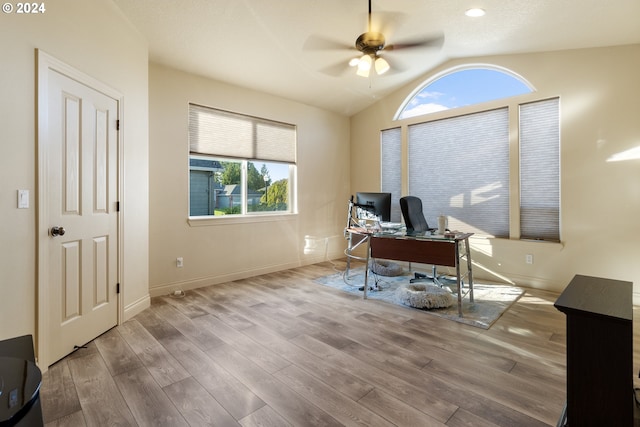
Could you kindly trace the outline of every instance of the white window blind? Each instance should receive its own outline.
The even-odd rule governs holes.
[[[391,222],[401,222],[401,213],[399,204],[399,200],[401,196],[402,186],[401,139],[401,127],[381,131],[381,191],[391,193],[392,197],[391,202],[391,213],[390,218]]]
[[[521,238],[560,241],[559,222],[560,187],[559,122],[559,98],[520,105],[520,216]]]
[[[437,227],[437,217],[442,214],[447,216],[449,229],[500,237],[509,237],[509,137],[508,108],[494,110],[412,125],[408,129],[408,155],[409,193],[422,199],[425,217],[430,227]]]
[[[189,141],[191,153],[206,154],[224,157],[275,161],[296,164],[296,127],[292,125],[201,106],[190,103],[189,108]]]

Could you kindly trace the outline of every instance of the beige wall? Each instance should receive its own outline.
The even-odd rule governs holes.
[[[124,96],[122,132],[124,151],[124,194],[120,195],[123,211],[121,216],[125,230],[123,246],[122,284],[125,315],[130,316],[148,304],[148,160],[148,88],[147,79],[148,59],[146,42],[123,18],[118,9],[108,0],[87,1],[57,0],[46,4],[46,13],[39,15],[0,14],[0,121],[2,152],[0,159],[0,217],[2,221],[0,258],[0,339],[36,332],[37,215],[38,211],[36,120],[36,74],[35,51],[39,49],[113,88]],[[17,209],[17,189],[30,190],[30,208]]]
[[[122,274],[126,315],[133,315],[148,304],[148,293],[159,294],[253,275],[342,256],[345,241],[341,236],[350,192],[379,189],[379,130],[396,125],[391,118],[404,98],[430,73],[350,119],[315,108],[147,63],[146,43],[108,0],[83,1],[56,0],[42,16],[0,15],[0,125],[4,155],[0,157],[0,215],[3,227],[0,250],[0,339],[36,332],[37,174],[35,49],[40,49],[110,86],[124,95],[122,217],[124,230]],[[576,273],[638,282],[640,246],[640,159],[609,163],[610,156],[640,146],[640,78],[640,46],[455,60],[432,72],[468,62],[482,62],[504,66],[524,76],[538,88],[540,97],[560,95],[562,112],[562,245],[497,239],[474,241],[475,272],[480,277],[503,278],[525,285],[560,291]],[[298,213],[268,221],[239,221],[217,225],[188,223],[187,105],[189,101],[298,125]],[[16,190],[28,189],[32,195],[30,209],[17,209]],[[309,253],[304,252],[305,236],[314,236],[317,247]],[[525,265],[524,254],[534,254],[534,265]],[[175,267],[175,258],[184,257],[184,269]]]
[[[349,194],[349,119],[329,112],[276,97],[206,79],[150,63],[150,220],[150,291],[152,295],[160,295],[179,289],[183,290],[307,264],[341,256],[344,246],[343,230]],[[298,214],[275,217],[268,221],[238,220],[198,223],[188,220],[188,162],[187,115],[189,102],[297,125],[298,174],[297,178]],[[314,236],[317,249],[304,254],[305,236]],[[184,257],[184,268],[176,267],[176,257]]]
[[[473,272],[479,277],[510,280],[522,285],[561,291],[576,273],[635,282],[635,303],[640,301],[640,159],[612,162],[608,160],[616,154],[640,148],[640,44],[610,48],[578,50],[536,54],[475,58],[449,62],[351,118],[351,151],[360,155],[352,156],[350,180],[352,191],[379,190],[379,170],[369,166],[379,164],[379,130],[399,125],[391,119],[406,97],[420,84],[435,74],[454,66],[472,63],[485,63],[505,67],[521,75],[533,84],[538,91],[534,96],[519,97],[520,100],[560,96],[561,102],[561,226],[562,244],[557,244],[501,239],[475,239],[472,257],[478,265]],[[525,254],[534,254],[534,265],[525,264]],[[517,201],[517,188],[511,188],[512,195]],[[444,118],[452,112],[439,115]]]

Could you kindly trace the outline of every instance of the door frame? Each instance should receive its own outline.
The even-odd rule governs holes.
[[[44,373],[55,360],[50,360],[50,340],[48,323],[51,312],[49,304],[50,288],[48,281],[50,272],[49,259],[49,195],[47,189],[47,180],[49,169],[48,107],[49,73],[54,70],[117,101],[118,105],[117,119],[120,125],[117,137],[117,200],[120,201],[123,195],[124,181],[123,167],[124,163],[123,136],[123,115],[124,97],[120,92],[44,52],[36,48],[36,62],[37,78],[36,97],[37,101],[36,114],[37,131],[36,135],[38,178],[38,206],[36,230],[37,239],[36,316],[36,359],[39,367]],[[116,233],[117,243],[117,281],[120,285],[116,300],[117,310],[117,325],[121,324],[124,318],[123,306],[124,284],[122,279],[123,263],[123,212],[122,205],[119,201],[120,207],[117,213],[117,229]]]

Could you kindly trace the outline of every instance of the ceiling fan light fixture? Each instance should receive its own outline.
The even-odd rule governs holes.
[[[349,61],[349,66],[354,67],[359,65],[360,59],[359,57],[355,58],[354,58]]]
[[[369,76],[369,72],[372,64],[372,59],[370,55],[366,54],[359,59],[358,66],[357,76],[367,77]]]
[[[389,64],[388,63],[384,58],[379,57],[375,60],[375,64],[374,62],[376,72],[379,76],[387,72],[390,68]]]
[[[472,9],[468,9],[465,13],[466,16],[471,17],[481,17],[485,15],[486,13],[484,9],[480,8],[470,8]]]
[[[356,74],[361,77],[365,77],[365,78],[369,76],[369,70],[362,70],[358,69],[358,72],[357,70]]]
[[[361,77],[365,77],[365,78],[369,76],[369,69],[364,70],[360,69],[358,69],[356,73],[357,75]]]

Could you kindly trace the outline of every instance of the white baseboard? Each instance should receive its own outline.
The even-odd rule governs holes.
[[[149,292],[151,297],[163,296],[171,294],[176,291],[186,291],[212,285],[234,281],[285,270],[335,259],[343,258],[344,254],[341,252],[329,255],[320,254],[317,256],[306,256],[303,260],[301,259],[294,262],[268,266],[219,275],[215,275],[188,280],[172,282],[150,287]]]
[[[146,309],[150,307],[150,295],[148,294],[124,307],[124,314],[122,322],[124,322],[132,318]]]

